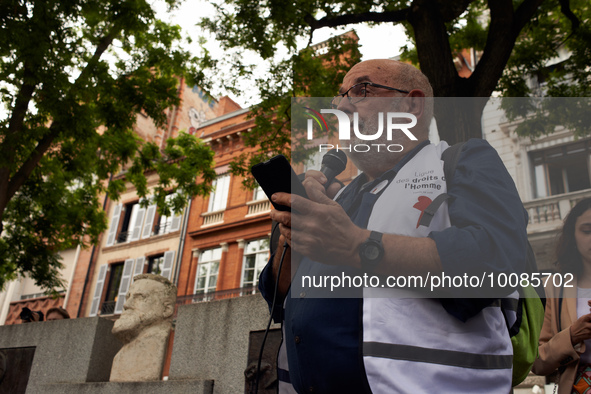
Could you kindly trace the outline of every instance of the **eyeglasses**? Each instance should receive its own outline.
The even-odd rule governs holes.
[[[367,97],[367,86],[371,86],[373,87],[395,91],[403,93],[409,93],[409,91],[403,90],[369,82],[364,82],[353,85],[350,89],[345,92],[334,97],[331,103],[332,108],[337,108],[343,98],[348,97],[350,103],[355,104],[361,101]]]

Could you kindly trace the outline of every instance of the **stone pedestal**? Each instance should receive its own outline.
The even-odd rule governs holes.
[[[176,328],[169,376],[170,380],[187,379],[206,380],[210,379],[214,381],[214,394],[228,394],[245,393],[245,379],[244,372],[248,365],[248,356],[249,338],[252,331],[264,331],[269,318],[268,306],[259,294],[254,295],[182,306],[178,310]],[[278,328],[279,324],[271,327]]]
[[[254,332],[256,336],[265,330],[269,315],[267,305],[259,294],[248,296],[183,306],[179,308],[168,381],[138,382],[108,382],[114,356],[123,345],[111,332],[114,322],[98,317],[55,321],[8,326],[0,326],[0,349],[35,348],[26,392],[28,394],[69,394],[116,394],[125,393],[150,394],[155,393],[190,394],[230,394],[243,393],[245,389],[245,371],[249,365],[249,340]]]
[[[48,384],[44,386],[45,392],[53,394],[161,394],[165,393],[169,394],[213,394],[214,381],[199,381],[191,380],[189,381],[170,381],[148,382],[111,382],[95,383],[73,384]]]
[[[48,392],[44,385],[48,383],[56,383],[60,382],[77,383],[108,381],[113,358],[121,347],[121,343],[111,333],[113,322],[98,317],[79,319],[61,320],[5,326],[0,326],[0,349],[11,348],[35,348],[34,356],[27,387],[27,394]]]

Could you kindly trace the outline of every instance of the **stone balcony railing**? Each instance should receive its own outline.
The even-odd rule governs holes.
[[[202,213],[201,215],[203,218],[203,222],[202,226],[207,226],[222,223],[223,221],[224,215],[224,211],[222,210],[218,211]]]
[[[524,203],[529,216],[529,220],[528,233],[530,233],[554,230],[560,228],[564,219],[571,209],[578,201],[591,196],[591,188],[585,190],[532,200]]]
[[[270,212],[271,208],[271,204],[269,200],[267,198],[263,200],[251,201],[246,203],[248,207],[248,211],[247,216],[252,216]]]

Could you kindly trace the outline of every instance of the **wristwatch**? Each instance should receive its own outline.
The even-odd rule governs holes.
[[[361,261],[361,267],[366,271],[373,271],[377,266],[382,259],[384,254],[384,250],[381,242],[383,234],[376,231],[371,231],[369,238],[362,243],[359,248],[359,254]]]

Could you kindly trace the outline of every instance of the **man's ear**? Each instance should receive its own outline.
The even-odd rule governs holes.
[[[408,107],[406,112],[411,113],[416,116],[418,120],[423,114],[425,106],[425,95],[423,91],[419,89],[413,89],[408,93],[407,98],[403,99]]]

